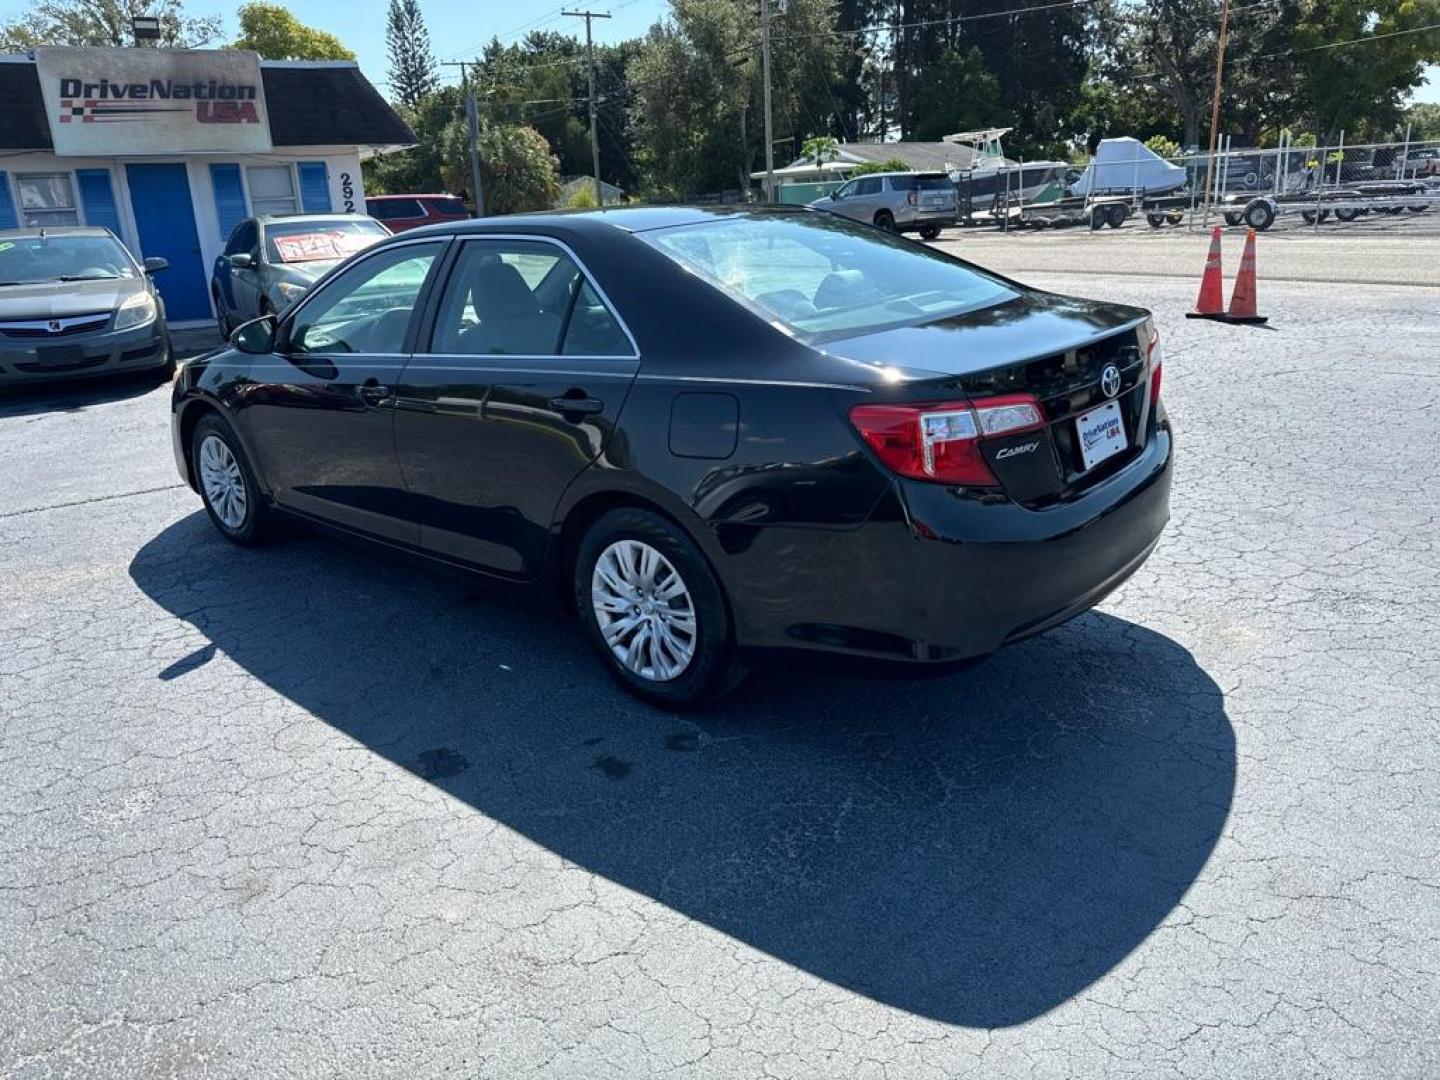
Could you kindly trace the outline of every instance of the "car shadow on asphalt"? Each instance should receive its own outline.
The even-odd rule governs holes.
[[[308,534],[256,551],[225,545],[198,511],[166,529],[137,552],[129,573],[144,593],[211,642],[190,655],[155,656],[155,677],[176,694],[215,651],[347,736],[557,855],[819,978],[892,1007],[953,1024],[988,1028],[1024,1023],[1084,991],[1168,922],[1205,864],[1226,821],[1235,782],[1235,742],[1220,690],[1185,649],[1160,634],[1110,615],[1090,614],[954,677],[916,682],[882,681],[770,667],[710,711],[678,718],[636,703],[606,680],[568,620],[543,603],[494,598],[450,577]]]

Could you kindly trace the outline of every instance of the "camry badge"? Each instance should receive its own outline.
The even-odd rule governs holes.
[[[1122,380],[1120,370],[1113,364],[1109,364],[1103,369],[1100,381],[1100,386],[1106,398],[1114,398],[1119,392]]]

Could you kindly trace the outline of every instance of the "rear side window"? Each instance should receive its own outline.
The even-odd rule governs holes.
[[[427,206],[432,212],[449,216],[468,216],[468,211],[464,204],[459,198],[451,197],[435,198],[424,200]]]
[[[953,186],[948,177],[942,174],[932,175],[912,175],[891,177],[892,190],[901,191],[949,191]]]

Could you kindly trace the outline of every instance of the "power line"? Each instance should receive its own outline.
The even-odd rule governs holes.
[[[1418,33],[1440,30],[1440,23],[1432,23],[1424,26],[1365,36],[1342,41],[1264,55],[1257,59],[1267,59],[1284,57],[1366,43]]]

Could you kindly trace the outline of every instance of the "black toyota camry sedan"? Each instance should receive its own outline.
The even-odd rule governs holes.
[[[172,438],[179,467],[225,538],[254,544],[278,514],[295,516],[490,576],[524,582],[560,580],[603,664],[633,693],[672,708],[712,698],[734,684],[752,650],[799,647],[928,667],[975,659],[1087,610],[1136,571],[1167,522],[1173,436],[1162,405],[1158,332],[1145,310],[1039,292],[885,231],[809,210],[632,208],[577,214],[520,216],[432,226],[384,241],[335,269],[287,313],[240,326],[228,347],[184,366],[174,388]]]

